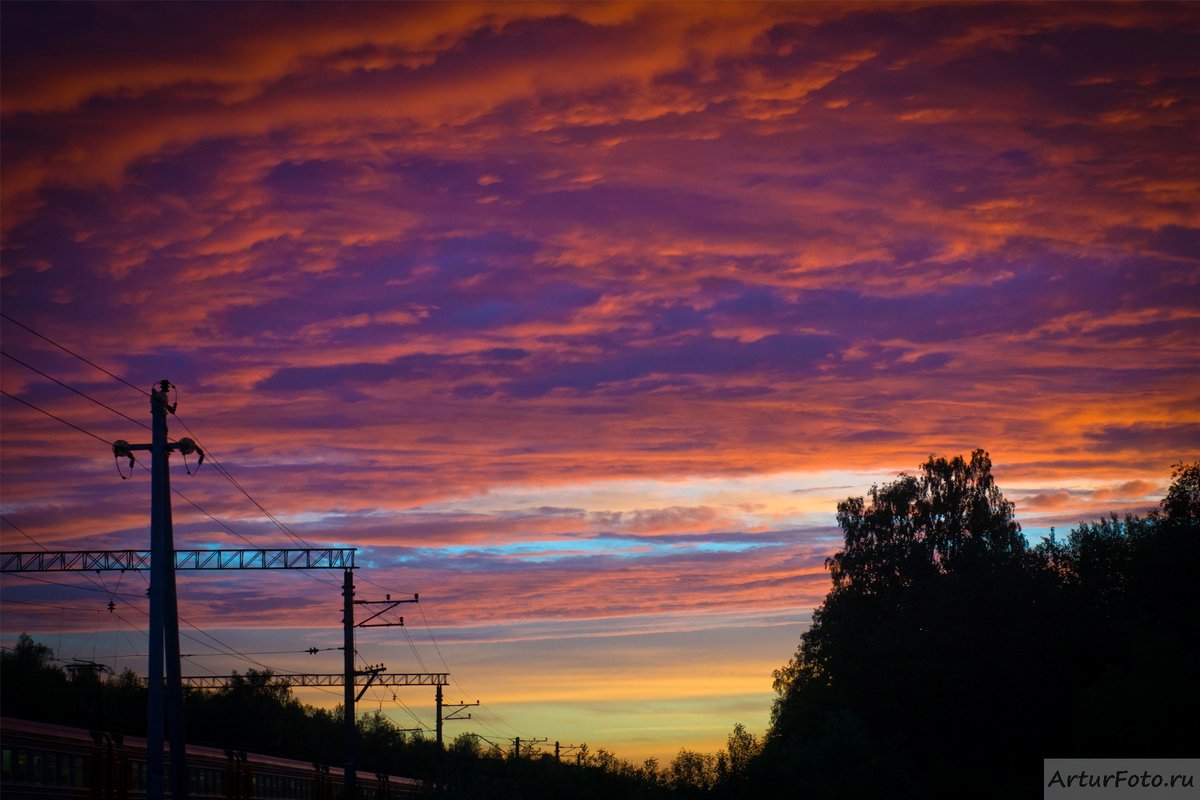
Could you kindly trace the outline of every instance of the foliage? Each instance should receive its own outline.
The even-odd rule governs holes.
[[[987,453],[976,451],[969,460],[930,458],[916,476],[905,475],[862,498],[850,498],[838,505],[838,520],[845,535],[843,549],[827,561],[833,585],[792,660],[775,674],[776,700],[766,743],[747,771],[746,798],[783,790],[809,797],[941,796],[1007,797],[1022,793],[1021,768],[1046,756],[1172,756],[1195,752],[1200,742],[1192,721],[1200,711],[1198,643],[1200,612],[1192,585],[1200,562],[1200,465],[1177,465],[1166,498],[1152,514],[1080,524],[1063,542],[1053,535],[1037,548],[1028,548],[1013,518],[1013,507],[995,486]]]
[[[648,800],[681,794],[691,795],[707,791],[729,775],[730,762],[747,763],[757,748],[757,740],[739,725],[730,737],[730,752],[736,756],[681,753],[681,763],[662,770],[653,758],[636,766],[603,749],[579,748],[577,761],[569,756],[562,764],[524,744],[519,758],[474,734],[461,734],[441,753],[432,740],[402,732],[380,711],[360,715],[358,766],[363,772],[378,772],[428,779],[441,796],[457,798],[561,798],[609,800],[613,797]],[[190,691],[185,694],[185,714],[188,742],[334,765],[343,763],[342,709],[323,710],[303,705],[292,696],[290,688],[267,671],[248,670],[244,675],[235,673],[228,689],[212,692]],[[87,671],[70,674],[57,664],[51,649],[22,634],[12,652],[1,656],[4,715],[145,736],[146,688],[134,673],[127,671],[118,676],[102,676]]]

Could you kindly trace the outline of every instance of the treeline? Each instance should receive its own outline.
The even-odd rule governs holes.
[[[633,800],[704,794],[745,762],[756,740],[739,725],[730,737],[730,750],[714,755],[681,751],[676,760],[663,768],[654,758],[635,766],[606,750],[584,747],[563,757],[561,762],[524,744],[519,755],[473,734],[460,734],[442,750],[426,735],[402,731],[380,712],[359,716],[357,765],[360,772],[381,772],[426,780],[439,796],[461,798],[560,798],[607,800],[617,797]],[[244,675],[235,673],[229,687],[218,691],[186,690],[184,715],[189,743],[341,766],[344,754],[343,708],[322,709],[299,703],[285,683],[275,680],[270,672],[250,670]],[[130,670],[115,676],[93,669],[60,666],[50,648],[22,634],[13,649],[0,655],[0,712],[7,716],[139,736],[145,736],[148,693],[140,678]]]
[[[796,798],[1013,797],[1034,794],[1041,760],[1048,757],[1193,757],[1200,752],[1200,602],[1200,464],[1176,465],[1169,490],[1159,507],[1146,516],[1111,517],[1029,548],[1014,519],[1013,506],[994,484],[988,454],[978,450],[968,459],[929,459],[920,470],[837,506],[845,546],[827,561],[833,585],[791,662],[775,674],[777,698],[764,748],[747,770],[737,796],[762,797],[781,790]]]
[[[844,547],[827,561],[833,584],[792,660],[776,673],[771,726],[761,741],[738,724],[716,755],[682,750],[670,764],[627,762],[604,750],[583,750],[559,762],[545,753],[506,751],[472,734],[462,734],[442,751],[429,738],[400,731],[381,713],[359,718],[359,769],[423,778],[446,797],[596,800],[678,797],[741,798],[1015,797],[1032,793],[1044,757],[1178,757],[1200,753],[1200,609],[1195,583],[1200,575],[1200,463],[1176,466],[1166,498],[1147,516],[1109,517],[1030,548],[1015,520],[1013,506],[995,484],[988,455],[978,450],[968,458],[930,458],[919,471],[837,505]],[[323,710],[301,704],[270,673],[250,671],[225,691],[186,693],[188,741],[338,765],[342,758],[341,709]],[[0,661],[0,707],[5,715],[144,735],[147,693],[133,673],[111,676],[57,667],[50,649],[24,636]]]

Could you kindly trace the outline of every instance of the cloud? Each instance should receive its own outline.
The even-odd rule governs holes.
[[[1071,493],[1066,491],[1056,491],[1035,494],[1022,499],[1023,508],[1039,511],[1055,510],[1071,506],[1075,500]]]
[[[1137,422],[1132,424],[1107,426],[1085,433],[1087,437],[1103,447],[1119,450],[1130,449],[1138,449],[1161,452],[1194,452],[1200,448],[1200,423],[1183,422],[1173,423]]]
[[[1164,493],[1164,488],[1160,483],[1143,480],[1130,480],[1108,487],[1095,490],[1091,496],[1096,500],[1129,500],[1140,499],[1153,495],[1158,495]]]

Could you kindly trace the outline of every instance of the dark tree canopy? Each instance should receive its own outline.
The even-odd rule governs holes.
[[[1195,526],[1200,523],[1200,462],[1188,464],[1181,463],[1175,465],[1172,472],[1172,483],[1161,504],[1163,514],[1168,523],[1179,526]]]
[[[1027,546],[1014,517],[1014,505],[1003,497],[991,474],[991,460],[986,452],[976,449],[968,462],[960,456],[950,459],[931,457],[922,465],[919,476],[901,475],[895,482],[870,489],[870,503],[861,498],[848,498],[837,506],[837,519],[845,535],[845,547],[826,562],[836,589],[848,589],[868,594],[900,590],[934,573],[952,571],[964,562],[1009,561],[1023,556]]]
[[[837,505],[845,546],[827,561],[833,584],[792,660],[775,674],[777,697],[763,751],[750,767],[747,797],[784,791],[808,797],[946,796],[1007,797],[1030,793],[1024,777],[1046,756],[1115,756],[1170,757],[1200,752],[1195,720],[1200,716],[1200,609],[1194,584],[1200,565],[1200,464],[1175,465],[1170,488],[1158,508],[1145,515],[1082,523],[1061,542],[1056,536],[1030,549],[1014,519],[1014,508],[994,483],[988,454],[976,450],[969,458],[929,458],[918,471]]]

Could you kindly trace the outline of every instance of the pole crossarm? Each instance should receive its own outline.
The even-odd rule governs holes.
[[[449,673],[370,673],[373,677],[369,684],[379,686],[444,686],[449,684]],[[341,673],[334,674],[272,674],[269,680],[293,687],[340,687],[345,685],[345,676]],[[227,676],[183,676],[182,681],[185,687],[196,689],[215,689],[220,690],[233,688],[235,678]]]
[[[354,600],[352,605],[361,606],[385,606],[364,620],[355,624],[356,628],[404,626],[403,616],[393,622],[386,621],[380,622],[373,622],[388,611],[403,603],[419,603],[419,594],[414,594],[411,599],[394,600],[388,595],[385,601]]]
[[[480,705],[479,701],[471,703],[443,703],[442,707],[443,711],[443,715],[442,719],[445,721],[466,720],[470,720],[472,717],[470,713],[465,713],[468,708],[476,707]]]
[[[318,548],[312,549],[188,550],[174,550],[175,570],[234,570],[299,569],[353,569],[356,549],[351,548]],[[145,571],[150,569],[151,550],[119,550],[115,551],[41,551],[0,553],[0,572],[129,571]]]

